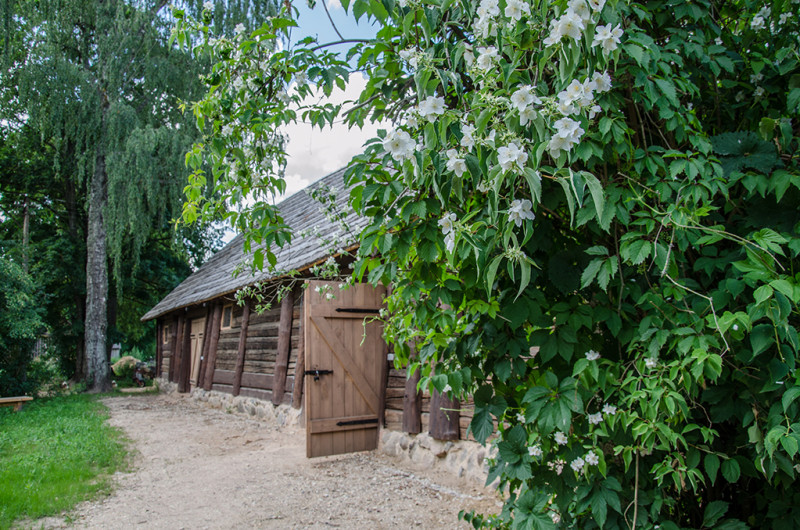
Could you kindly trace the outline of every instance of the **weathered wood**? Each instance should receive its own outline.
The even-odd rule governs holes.
[[[458,440],[460,435],[459,420],[459,410],[460,404],[458,400],[454,400],[434,390],[431,397],[429,432],[432,438],[439,440]]]
[[[17,396],[15,397],[8,397],[0,398],[0,407],[10,406],[13,407],[13,411],[20,411],[22,408],[24,403],[33,399],[32,397],[26,396]]]
[[[250,310],[249,303],[245,303],[242,316],[240,336],[237,354],[237,359],[234,377],[233,388],[233,395],[238,397],[241,386],[241,381],[244,365],[247,337],[247,329],[249,325]]]
[[[211,326],[211,330],[209,342],[208,358],[206,364],[206,368],[203,388],[208,391],[212,389],[214,374],[216,368],[217,350],[220,333],[220,324],[222,313],[222,304],[216,303],[214,311]]]
[[[211,327],[213,323],[213,316],[214,308],[213,304],[209,304],[206,312],[204,334],[200,357],[200,370],[197,382],[197,386],[201,388],[203,387],[205,380],[205,375],[207,364],[207,355],[211,332]]]
[[[191,345],[192,328],[190,319],[184,317],[182,344],[179,369],[178,388],[178,393],[186,393],[190,391],[191,363],[192,358]]]
[[[162,319],[158,319],[156,325],[156,376],[160,376],[162,370],[163,348],[163,324]]]
[[[179,314],[177,328],[177,334],[175,344],[175,348],[173,351],[173,360],[171,364],[171,373],[173,382],[178,383],[180,378],[180,372],[182,364],[184,338],[186,323],[185,317]]]
[[[403,397],[403,410],[402,431],[411,434],[417,434],[422,432],[421,415],[421,409],[422,399],[421,392],[417,390],[420,377],[420,369],[418,368],[411,377],[406,379],[405,389]]]
[[[170,350],[170,362],[167,377],[168,381],[174,382],[174,374],[176,359],[177,339],[180,323],[180,317],[176,317],[173,321],[171,327]]]
[[[285,390],[285,386],[290,352],[294,297],[293,291],[286,292],[281,302],[281,309],[278,333],[277,355],[274,373],[274,381],[272,395],[272,401],[275,406],[282,402]]]
[[[304,330],[305,320],[302,316],[299,318],[300,324],[296,363],[295,361],[294,384],[292,391],[292,408],[299,409],[302,407],[305,376],[304,378],[305,364],[305,338]],[[305,298],[301,303],[305,304]]]

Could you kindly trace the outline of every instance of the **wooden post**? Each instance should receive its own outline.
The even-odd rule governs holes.
[[[460,432],[459,423],[459,412],[460,404],[458,400],[453,400],[435,390],[431,394],[429,434],[433,438],[439,440],[458,440]]]
[[[163,323],[161,319],[156,319],[156,368],[155,372],[157,377],[161,375],[162,366],[163,358]]]
[[[186,393],[190,391],[191,353],[191,319],[187,318],[184,318],[182,341],[183,345],[181,349],[180,364],[180,370],[178,380],[178,393]]]
[[[206,313],[203,340],[200,355],[200,368],[196,384],[197,388],[202,388],[205,380],[205,373],[207,365],[206,359],[208,350],[208,345],[210,341],[210,331],[213,318],[213,305],[209,303]]]
[[[210,341],[209,339],[207,358],[205,365],[205,375],[203,388],[208,391],[212,389],[216,360],[217,348],[220,332],[220,326],[223,307],[221,303],[217,303],[214,308],[213,317],[210,330]]]
[[[418,367],[412,376],[406,379],[405,389],[403,403],[402,431],[411,434],[416,434],[420,433],[422,429],[421,416],[421,393],[417,389],[420,378],[421,367]]]
[[[287,375],[288,365],[291,347],[291,336],[293,315],[294,295],[292,290],[285,293],[281,303],[281,309],[278,334],[276,364],[273,377],[272,402],[275,405],[279,405],[282,401],[285,391],[285,386]]]
[[[177,339],[182,332],[183,316],[179,315],[174,321],[172,338],[171,339],[171,356],[168,379],[171,382],[175,382],[177,377],[176,370],[176,366],[179,360],[179,355],[181,347],[182,341]]]
[[[233,385],[233,395],[238,396],[240,391],[242,375],[244,366],[246,346],[247,334],[250,312],[249,303],[246,302],[244,306],[241,325],[241,329],[238,348]]]
[[[292,391],[292,407],[299,410],[302,406],[305,376],[305,340],[304,335],[305,329],[305,316],[304,305],[306,302],[304,295],[301,304],[301,309],[299,323],[299,331],[298,350],[295,369],[294,379],[294,383]]]

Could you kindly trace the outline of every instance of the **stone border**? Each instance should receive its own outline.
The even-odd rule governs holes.
[[[387,455],[430,469],[443,469],[461,478],[465,478],[484,486],[487,478],[489,469],[487,459],[492,457],[496,452],[494,446],[486,447],[474,441],[442,441],[431,438],[429,434],[425,433],[415,435],[383,429],[378,450]]]
[[[293,408],[289,405],[283,404],[275,406],[270,402],[250,397],[236,396],[227,393],[216,391],[206,391],[202,389],[196,388],[190,394],[192,399],[213,408],[236,412],[259,418],[266,421],[275,421],[279,427],[288,427],[301,426],[301,410]]]

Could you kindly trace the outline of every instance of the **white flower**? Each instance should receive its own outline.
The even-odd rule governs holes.
[[[525,111],[531,104],[540,104],[541,100],[533,93],[534,87],[530,85],[524,85],[515,91],[512,95],[510,99],[512,106],[521,112]]]
[[[600,358],[600,354],[591,348],[590,350],[585,353],[585,356],[587,360],[592,361],[596,360]]]
[[[585,0],[570,0],[568,3],[568,7],[585,22],[589,22],[591,18],[591,12],[589,6]]]
[[[604,414],[609,415],[615,415],[617,411],[617,407],[609,404],[604,404],[602,411]]]
[[[532,211],[532,204],[530,200],[526,199],[521,200],[515,199],[511,204],[508,211],[508,216],[509,220],[514,222],[517,227],[521,226],[524,219],[528,219],[532,220],[536,217]]]
[[[221,132],[222,135],[228,137],[232,135],[234,131],[233,125],[227,124],[222,127]]]
[[[769,18],[771,15],[771,7],[767,6],[765,6],[761,8],[757,14],[759,16],[760,16],[765,19]]]
[[[550,516],[553,523],[555,524],[559,524],[561,520],[561,519],[560,515],[556,512],[552,511],[554,512],[550,512]],[[558,474],[562,473],[559,469]]]
[[[533,107],[528,107],[520,112],[520,126],[524,126],[528,123],[533,121],[536,118],[537,114],[536,110],[533,109]]]
[[[585,131],[580,126],[579,122],[567,117],[557,120],[554,124],[556,130],[556,134],[558,137],[571,139],[576,142],[581,137]]]
[[[329,300],[333,300],[335,297],[334,293],[328,292],[325,295],[326,299]]]
[[[203,4],[203,8],[206,10],[214,11],[214,3],[210,1],[205,1]]]
[[[596,13],[600,11],[601,11],[605,4],[606,0],[588,0],[591,8]]]
[[[645,364],[646,368],[651,369],[657,367],[658,363],[657,359],[653,357],[649,357],[645,359]]]
[[[760,97],[764,95],[765,93],[765,91],[763,87],[759,86],[754,90],[753,95],[756,97]]]
[[[422,116],[427,118],[429,122],[435,122],[438,116],[444,114],[445,110],[444,101],[444,97],[429,96],[419,104],[419,112]]]
[[[517,413],[516,416],[517,421],[520,423],[525,423],[526,420],[524,414],[520,413]]]
[[[400,57],[402,59],[409,63],[409,64],[412,69],[417,69],[418,59],[414,49],[407,49],[405,50],[401,50],[398,54]]]
[[[576,472],[580,474],[582,473],[585,462],[582,457],[577,457],[570,463],[570,467]]]
[[[585,88],[583,84],[577,80],[573,80],[567,87],[565,90],[558,94],[559,99],[565,103],[570,104],[583,99],[585,95]]]
[[[597,465],[599,462],[599,458],[597,454],[593,451],[589,451],[585,456],[585,462],[590,465]]]
[[[452,213],[446,213],[438,222],[439,227],[442,229],[443,234],[447,235],[454,230],[457,217],[456,214],[451,212]]]
[[[528,448],[528,452],[530,456],[534,457],[538,457],[542,455],[543,453],[541,448],[538,444]]]
[[[587,417],[588,422],[593,425],[596,425],[602,422],[602,414],[599,412],[591,414],[590,413]]]
[[[447,252],[452,252],[454,248],[455,242],[455,232],[450,232],[449,234],[445,235],[444,241]]]
[[[559,32],[562,36],[571,37],[578,43],[582,37],[582,32],[585,28],[584,20],[572,9],[568,9],[565,14],[560,17],[558,22],[559,28]]]
[[[554,440],[557,444],[562,445],[566,445],[568,441],[568,439],[564,432],[558,431],[554,434]]]
[[[556,471],[557,475],[561,474],[563,470],[563,466],[565,465],[565,461],[561,459],[557,459],[553,462],[548,462],[548,468]]]
[[[475,127],[469,124],[463,124],[461,128],[462,136],[460,143],[463,147],[470,148],[474,147],[474,140],[472,136],[475,130]]]
[[[407,132],[400,130],[394,130],[387,135],[383,142],[384,149],[391,154],[394,159],[400,161],[412,156],[414,151],[415,145],[409,134]]]
[[[753,30],[757,31],[762,30],[766,28],[766,24],[764,19],[761,15],[756,15],[752,20],[750,26]]]
[[[493,45],[488,47],[479,47],[477,51],[479,54],[476,62],[478,67],[482,70],[486,71],[492,68],[494,62],[497,57],[497,50]]]
[[[601,73],[599,72],[594,72],[592,76],[592,80],[594,83],[596,92],[601,93],[607,92],[611,89],[612,85],[610,76],[607,71]]]
[[[556,159],[560,156],[561,152],[569,152],[575,144],[576,142],[570,138],[566,138],[556,135],[550,139],[547,147],[552,158]]]
[[[458,153],[456,149],[451,149],[446,152],[448,159],[446,166],[447,170],[452,171],[460,178],[467,169],[464,158],[457,158]]]
[[[760,73],[756,74],[754,74],[750,76],[750,82],[751,84],[755,84],[763,80],[764,76]]]
[[[620,24],[613,28],[612,28],[610,24],[605,26],[597,26],[595,35],[592,43],[592,47],[599,45],[602,47],[604,54],[607,54],[617,49],[617,48],[620,43],[620,38],[623,34]]]
[[[516,143],[512,142],[506,146],[498,148],[498,161],[505,172],[516,166],[520,171],[529,157]]]
[[[556,107],[558,112],[564,116],[568,116],[577,113],[577,110],[575,106],[571,104],[564,101],[559,100]]]
[[[721,46],[723,43],[722,39],[718,37],[714,40],[715,44]]]
[[[292,100],[287,92],[282,90],[276,94],[277,99],[283,104],[287,104]]]
[[[235,26],[234,30],[237,35],[244,33],[245,29],[246,29],[244,25],[245,24],[240,23]]]
[[[744,92],[743,91],[739,91],[735,96],[735,101],[739,103],[741,103],[745,98],[746,97]]]
[[[506,6],[505,13],[506,17],[516,21],[520,21],[523,14],[528,15],[530,14],[530,5],[526,2],[522,0],[508,0]]]
[[[785,12],[780,15],[779,20],[779,25],[783,25],[788,21],[794,16],[792,12]]]
[[[296,73],[295,74],[295,81],[298,86],[305,86],[308,82],[308,77],[306,72],[304,71],[300,71]]]
[[[738,324],[734,324],[733,323],[732,328],[734,331],[738,331],[739,328]]]
[[[598,105],[594,104],[589,110],[589,116],[588,114],[589,119],[593,119],[596,115],[602,112],[602,108]]]
[[[448,384],[445,384],[445,385],[442,390],[442,393],[445,394],[452,391],[452,387]]]

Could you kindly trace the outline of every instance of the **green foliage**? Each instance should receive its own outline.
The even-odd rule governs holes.
[[[14,521],[23,518],[34,518],[57,514],[101,493],[109,491],[110,483],[107,479],[116,471],[124,468],[126,449],[120,432],[106,424],[107,417],[106,408],[93,397],[82,395],[73,395],[55,398],[35,400],[16,413],[7,408],[0,409],[0,527],[10,527]]]
[[[379,24],[376,39],[353,46],[347,57],[369,75],[369,84],[344,119],[356,125],[371,117],[396,119],[394,131],[381,131],[348,168],[353,206],[373,220],[362,234],[355,277],[392,285],[385,330],[399,361],[423,370],[422,384],[475,397],[472,433],[483,442],[498,428],[491,475],[509,495],[498,517],[467,516],[473,524],[516,528],[593,527],[792,528],[800,524],[797,475],[800,464],[800,378],[797,373],[800,284],[800,171],[798,161],[798,20],[787,3],[725,2],[482,2],[356,2],[344,7]],[[236,142],[296,119],[294,106],[256,99],[253,92],[284,93],[297,104],[306,94],[300,77],[328,87],[346,79],[345,65],[311,40],[275,54],[271,38],[294,23],[287,14],[231,41],[204,40],[193,52],[217,59],[207,96],[193,108],[208,140],[186,155],[194,169],[183,217],[190,221],[225,206],[197,200],[207,181],[197,169],[203,159],[214,165],[213,184],[227,196],[280,189],[283,183],[260,180],[251,163],[264,160],[236,150]],[[231,214],[256,242],[285,228],[258,203],[249,214]],[[179,42],[199,42],[209,28],[181,15],[177,30]],[[339,111],[312,104],[301,108],[304,117],[331,123]],[[271,160],[281,166],[280,148]]]
[[[37,388],[37,380],[28,378],[28,368],[32,358],[35,341],[44,329],[39,310],[34,297],[34,288],[30,278],[20,266],[4,257],[0,257],[0,285],[4,286],[0,293],[0,397],[24,395],[34,392]]]

